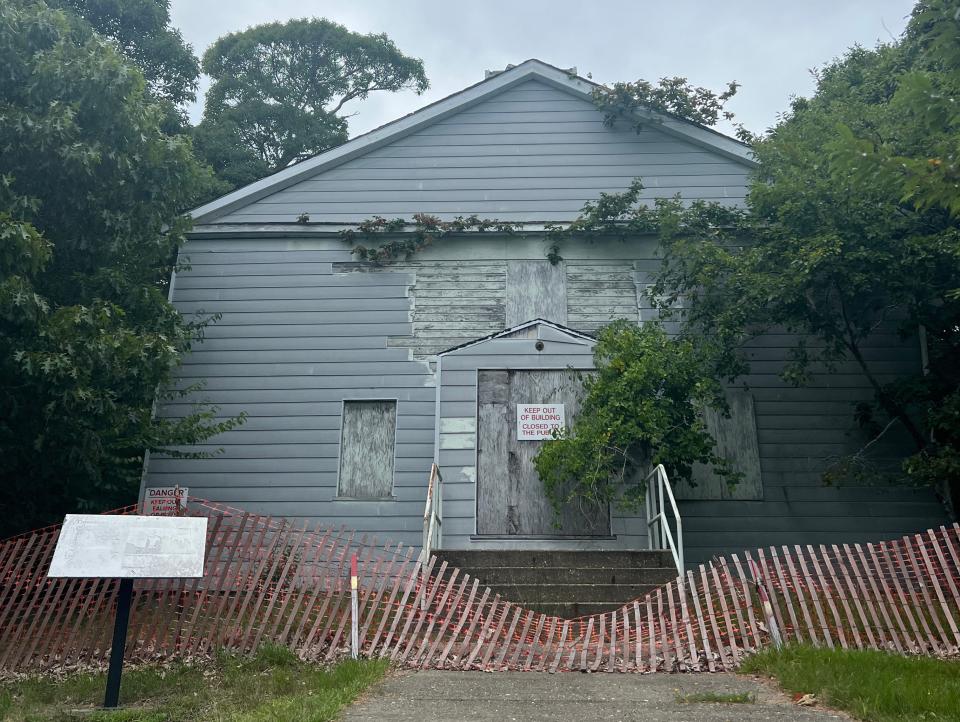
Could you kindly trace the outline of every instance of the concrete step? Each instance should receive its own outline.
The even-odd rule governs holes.
[[[499,566],[512,567],[555,567],[578,568],[605,567],[669,567],[673,565],[672,557],[669,551],[552,551],[530,550],[439,550],[435,552],[438,560],[446,560],[452,566],[486,568]]]
[[[677,577],[669,552],[623,551],[441,550],[435,553],[441,562],[447,562],[447,577],[456,568],[476,579],[503,600],[551,615],[568,618],[615,610],[634,599],[641,598]]]
[[[532,584],[624,584],[628,585],[647,584],[662,585],[676,578],[676,569],[672,567],[578,567],[516,566],[503,566],[483,567],[471,565],[461,570],[487,585]],[[449,570],[453,569],[453,565],[448,565]]]
[[[566,619],[571,619],[584,616],[612,612],[622,607],[623,603],[597,602],[585,601],[581,602],[548,602],[532,603],[525,606],[533,611]]]
[[[618,606],[637,598],[643,597],[650,592],[655,590],[661,585],[655,584],[640,584],[636,585],[624,584],[488,584],[493,593],[500,594],[501,598],[514,603],[525,605],[529,603],[574,603],[585,601],[604,603],[614,603]]]

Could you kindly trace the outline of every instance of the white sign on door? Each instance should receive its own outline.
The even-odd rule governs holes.
[[[564,404],[517,404],[517,440],[543,440],[553,438],[553,430],[565,427],[565,417]]]

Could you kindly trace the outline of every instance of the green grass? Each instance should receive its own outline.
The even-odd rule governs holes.
[[[748,692],[738,693],[725,693],[704,692],[700,693],[693,693],[685,695],[677,695],[676,702],[685,704],[700,703],[739,704],[750,704],[755,703],[756,699],[754,695]]]
[[[286,648],[265,647],[253,658],[220,655],[214,662],[196,666],[146,667],[124,671],[120,696],[121,708],[115,711],[95,710],[102,702],[105,685],[105,674],[76,674],[60,679],[38,677],[0,684],[0,719],[12,722],[57,722],[82,719],[92,722],[251,722],[286,720],[321,722],[331,719],[365,689],[384,675],[389,667],[386,661],[346,661],[328,669],[302,662]]]
[[[926,657],[907,657],[872,651],[831,650],[800,646],[791,646],[779,651],[767,650],[747,658],[740,669],[742,673],[775,677],[784,690],[797,694],[813,693],[825,705],[846,711],[859,719],[871,722],[900,722],[960,720],[960,662],[939,660]]]

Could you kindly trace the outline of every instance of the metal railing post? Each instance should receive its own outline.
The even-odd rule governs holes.
[[[683,574],[685,567],[682,530],[682,522],[677,504],[664,467],[660,463],[646,476],[647,490],[647,519],[648,545],[650,549],[670,550],[679,574]],[[676,526],[676,537],[670,526],[667,514],[667,501]],[[658,546],[654,536],[660,536]],[[652,529],[655,523],[658,529]]]

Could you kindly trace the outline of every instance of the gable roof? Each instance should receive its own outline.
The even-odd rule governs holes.
[[[517,85],[532,80],[537,80],[582,100],[592,100],[592,93],[598,85],[588,80],[535,59],[531,59],[401,118],[355,138],[338,147],[284,169],[188,212],[196,224],[210,223],[221,217],[308,178],[387,145]],[[755,166],[748,146],[730,137],[691,122],[651,111],[641,114],[657,123],[657,129],[666,134],[712,151],[748,167]]]
[[[538,318],[511,327],[458,345],[436,354],[438,356],[443,356],[458,352],[498,339],[516,337],[519,332],[536,327],[537,331],[537,340],[570,342],[585,345],[593,345],[597,340],[592,336],[557,323]]]

